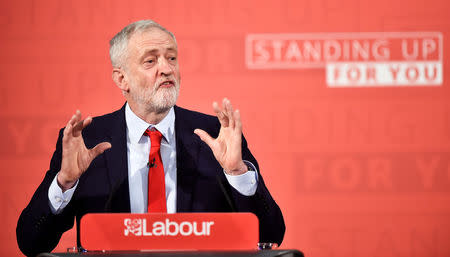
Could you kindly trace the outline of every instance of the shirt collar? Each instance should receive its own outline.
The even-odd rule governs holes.
[[[169,110],[168,114],[156,125],[148,123],[137,116],[130,108],[128,103],[126,103],[125,113],[125,117],[127,129],[129,138],[132,143],[138,143],[144,134],[145,130],[154,127],[159,131],[160,131],[166,141],[170,144],[174,138],[175,116],[173,107]]]

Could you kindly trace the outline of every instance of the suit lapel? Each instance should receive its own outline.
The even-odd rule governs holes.
[[[195,128],[191,125],[190,112],[179,107],[175,106],[174,110],[175,112],[175,126],[177,161],[177,212],[190,212],[192,209],[192,192],[195,185],[196,175],[196,169],[198,161],[198,152],[201,145],[198,136],[193,133]]]
[[[105,151],[107,165],[109,172],[109,182],[111,186],[111,189],[106,209],[110,212],[130,212],[130,203],[129,190],[128,175],[127,154],[126,133],[125,110],[125,104],[120,110],[112,114],[111,121],[107,135],[112,145],[111,149]]]
[[[192,124],[190,112],[175,105],[174,109],[175,113],[175,128],[177,161],[177,212],[190,212],[192,209],[192,194],[196,178],[196,169],[198,161],[198,153],[201,146],[201,140],[193,132],[196,127]],[[128,176],[128,167],[126,137],[125,104],[120,110],[112,114],[110,125],[106,136],[113,147],[105,152],[106,163],[109,171],[109,182],[111,186],[110,194],[107,205],[106,211],[111,212],[130,212],[130,202]]]

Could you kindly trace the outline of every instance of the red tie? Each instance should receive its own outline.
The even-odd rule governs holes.
[[[148,164],[149,168],[148,179],[148,212],[156,213],[167,212],[166,204],[165,189],[165,178],[163,165],[160,152],[160,147],[162,135],[158,130],[150,130],[146,129],[145,134],[149,136],[151,141],[151,145]]]

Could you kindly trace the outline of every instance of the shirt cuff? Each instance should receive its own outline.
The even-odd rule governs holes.
[[[78,182],[78,180],[73,187],[63,192],[57,182],[57,177],[59,173],[58,173],[53,180],[49,188],[48,194],[49,202],[50,207],[53,214],[57,214],[61,213],[66,206],[67,206],[70,201],[77,186]]]
[[[227,179],[230,185],[243,195],[247,196],[251,196],[255,194],[257,188],[258,174],[255,167],[251,162],[244,160],[244,163],[249,167],[248,171],[242,174],[238,175],[230,175],[225,172],[224,172]]]

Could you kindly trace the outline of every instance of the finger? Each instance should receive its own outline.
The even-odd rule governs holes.
[[[81,112],[78,110],[76,110],[75,115],[74,113],[69,121],[69,125],[70,130],[68,131],[68,135],[73,136],[77,136],[76,130],[77,122],[78,124],[80,117],[81,119]]]
[[[77,123],[74,127],[74,136],[78,136],[80,135],[82,130],[92,122],[92,118],[93,117],[89,116],[87,118],[78,122]]]
[[[233,112],[233,108],[231,104],[230,100],[227,99],[226,105],[226,109],[227,115],[229,118],[229,126],[234,129],[235,124]]]
[[[87,118],[83,120],[82,129],[86,128],[92,121],[92,117],[90,116],[87,117]]]
[[[223,98],[222,103],[222,108],[225,115],[226,113],[227,103],[228,99],[227,98]]]
[[[239,110],[235,110],[234,113],[235,128],[237,129],[239,133],[242,133],[242,125],[240,112]]]
[[[222,112],[224,116],[224,118],[227,122],[227,126],[231,125],[230,124],[230,119],[227,109],[227,105],[229,100],[226,98],[225,97],[222,101]]]
[[[223,116],[220,108],[217,102],[214,101],[212,105],[214,111],[218,117],[219,119],[223,118]]]
[[[78,121],[82,120],[81,119],[81,115],[82,117],[81,112],[81,111],[77,109],[75,114],[77,118]]]
[[[72,125],[70,124],[70,120],[66,125],[63,132],[63,140],[66,139],[71,136],[72,130]]]
[[[219,121],[223,127],[227,127],[228,125],[228,120],[225,116],[223,110],[220,108],[218,103],[217,102],[213,102],[213,109],[216,114],[217,118],[218,116]]]
[[[108,142],[103,142],[98,144],[94,147],[95,148],[90,149],[90,152],[92,160],[96,158],[97,156],[101,154],[106,150],[112,147],[112,145]]]
[[[75,125],[81,118],[81,112],[78,110],[76,110],[75,115],[74,113],[70,121],[70,122],[72,126],[76,126]]]
[[[69,120],[66,125],[63,132],[65,138],[66,138],[72,135],[73,126],[75,123],[76,115],[74,114]]]
[[[203,130],[199,129],[195,129],[194,132],[195,134],[199,136],[201,140],[207,144],[212,150],[214,145],[214,140],[208,133]]]
[[[74,113],[68,123],[73,126],[74,125],[76,124],[76,116]]]
[[[74,137],[80,136],[81,134],[81,132],[83,128],[83,123],[84,121],[82,120],[80,121],[78,121],[73,127],[73,131],[72,133]]]

